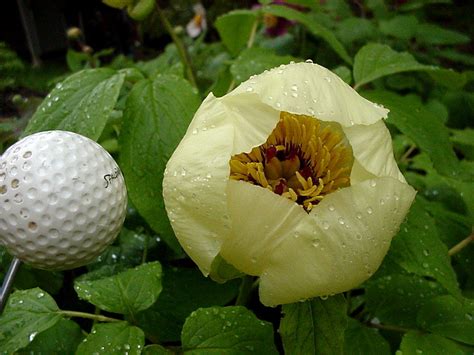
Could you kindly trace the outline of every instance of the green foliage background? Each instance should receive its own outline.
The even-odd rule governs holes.
[[[473,26],[468,4],[464,9],[448,0],[383,1],[291,0],[284,5],[262,0],[257,7],[222,12],[217,5],[209,9],[208,29],[195,39],[173,28],[173,7],[150,7],[138,29],[145,33],[170,31],[170,41],[158,55],[144,62],[118,54],[110,61],[100,59],[112,50],[87,53],[69,51],[66,59],[71,72],[60,76],[48,67],[42,73],[52,73],[48,95],[37,105],[34,99],[15,98],[18,117],[0,117],[0,150],[7,148],[18,136],[49,129],[73,130],[98,141],[118,160],[127,181],[130,203],[124,228],[114,244],[93,263],[82,269],[64,272],[48,272],[22,266],[7,306],[0,318],[0,350],[6,353],[54,353],[207,354],[281,353],[296,354],[472,354],[474,350],[474,247],[472,229],[474,218],[474,60],[471,37]],[[246,279],[219,284],[203,277],[181,249],[170,227],[161,196],[162,175],[166,164],[203,98],[211,91],[219,97],[253,75],[278,65],[309,59],[332,70],[365,97],[390,109],[387,123],[392,135],[396,159],[408,182],[418,190],[418,196],[378,272],[358,289],[324,299],[319,298],[271,309],[263,307]],[[0,89],[32,87],[30,71],[5,44],[0,45]],[[267,32],[268,18],[287,23],[288,30],[273,38]],[[0,271],[5,271],[12,258],[0,247]],[[191,18],[191,3],[185,3]]]

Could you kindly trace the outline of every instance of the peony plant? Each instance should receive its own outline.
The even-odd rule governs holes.
[[[390,134],[384,123],[388,110],[365,99],[328,69],[309,62],[281,66],[253,77],[223,97],[216,98],[211,92],[197,111],[184,137],[168,162],[163,182],[163,195],[170,222],[182,247],[206,276],[215,274],[216,260],[222,259],[243,273],[260,277],[259,293],[262,304],[273,306],[343,292],[358,286],[370,277],[379,267],[415,196],[415,190],[407,184],[394,159]]]

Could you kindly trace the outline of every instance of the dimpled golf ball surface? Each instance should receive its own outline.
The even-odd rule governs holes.
[[[74,268],[88,263],[103,251],[115,238],[119,232],[125,217],[127,196],[123,177],[118,166],[111,156],[97,143],[78,134],[62,131],[49,131],[30,135],[10,147],[0,158],[0,243],[4,245],[10,253],[26,263],[41,269],[58,270]]]

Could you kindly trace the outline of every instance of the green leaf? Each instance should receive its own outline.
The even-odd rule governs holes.
[[[351,318],[349,320],[349,325],[345,333],[345,340],[344,355],[390,355],[391,353],[389,344],[385,338],[379,334],[379,333],[376,329],[367,327],[355,320]]]
[[[350,69],[348,67],[344,66],[339,66],[331,70],[337,75],[345,82],[350,85],[352,82],[352,73]]]
[[[429,301],[419,310],[417,318],[420,327],[433,333],[453,339],[467,344],[474,345],[474,300],[463,299],[462,302],[448,295],[444,295],[433,299]]]
[[[405,355],[434,354],[464,355],[465,353],[456,343],[450,340],[434,334],[429,334],[410,331],[403,336],[400,348],[401,352]]]
[[[107,248],[94,262],[87,265],[87,267],[90,271],[94,271],[103,267],[108,266],[114,269],[118,272],[126,268],[130,268],[140,265],[143,261],[143,257],[146,248],[148,251],[157,245],[156,237],[123,228],[120,233],[114,244]],[[101,277],[86,278],[89,279],[96,279]],[[116,273],[103,276],[110,276]]]
[[[275,67],[282,64],[287,64],[296,59],[291,56],[283,56],[277,55],[268,49],[253,47],[243,51],[231,66],[230,70],[237,85],[238,84],[246,80],[252,75],[259,74],[265,70]]]
[[[452,133],[451,140],[456,148],[457,148],[464,154],[467,159],[474,160],[474,129],[470,128],[467,128],[462,130],[458,130],[452,129],[451,132]]]
[[[142,353],[142,355],[171,355],[176,354],[160,345],[154,344],[153,345],[149,345],[145,347]]]
[[[39,269],[35,269],[27,265],[23,265],[18,272],[15,277],[14,287],[20,289],[30,289],[36,287],[38,287],[51,294],[56,294],[61,288],[63,284],[63,280],[64,276],[62,272],[41,270]]]
[[[411,173],[406,176],[414,180],[414,184],[421,190],[432,190],[428,195],[437,195],[439,201],[449,209],[457,213],[466,214],[466,208],[471,222],[474,223],[474,184],[472,184],[472,180],[462,181],[458,179],[449,178],[438,174],[428,156],[424,153],[420,153],[413,158],[412,167],[417,170],[424,171],[424,175]],[[468,170],[466,174],[470,172]]]
[[[140,214],[160,236],[176,253],[180,253],[181,249],[175,237],[166,214],[162,197],[162,180],[166,163],[183,136],[192,117],[201,102],[196,90],[188,82],[181,78],[168,75],[158,75],[154,81],[144,80],[136,84],[130,93],[126,103],[123,120],[123,124],[119,140],[121,152],[120,158],[121,166],[125,176],[129,195]]]
[[[238,270],[232,265],[227,262],[219,253],[214,259],[211,265],[211,268],[209,276],[211,279],[219,283],[223,283],[227,281],[245,276],[245,274]]]
[[[29,346],[22,350],[21,353],[36,354],[73,354],[84,337],[81,329],[79,325],[73,321],[65,319],[62,319],[50,328],[34,337],[34,339]]]
[[[162,289],[161,280],[161,266],[159,262],[150,262],[110,277],[92,281],[77,279],[74,287],[79,297],[93,304],[102,309],[110,312],[133,315],[150,307],[157,299]]]
[[[469,43],[470,39],[468,36],[456,31],[447,29],[434,24],[425,23],[417,26],[416,38],[418,42],[428,45],[455,45]]]
[[[432,4],[450,4],[453,2],[450,0],[413,0],[402,4],[399,8],[400,11],[411,11],[423,8],[424,6]]]
[[[216,19],[215,26],[224,44],[233,56],[237,56],[241,50],[245,47],[251,35],[253,27],[256,25],[257,18],[257,14],[255,11],[247,10],[235,10],[220,16]]]
[[[412,15],[399,15],[389,19],[391,20],[380,21],[380,29],[383,34],[392,36],[399,39],[407,41],[415,36],[418,23],[418,21],[416,17]]]
[[[82,70],[80,69],[84,69],[90,58],[90,54],[85,53],[83,52],[79,52],[72,49],[68,49],[66,56],[66,60],[68,67],[72,72],[76,72]]]
[[[24,132],[25,136],[36,132],[57,129],[75,132],[95,140],[99,138],[116,104],[125,75],[110,69],[87,69],[72,75],[56,86],[43,101],[29,122]]]
[[[354,67],[354,77],[357,87],[375,80],[384,76],[410,71],[428,70],[432,70],[434,67],[421,64],[416,61],[412,55],[406,52],[397,52],[386,45],[374,43],[370,43],[361,48],[355,56]]]
[[[179,58],[179,55],[175,46],[173,44],[167,46],[164,53],[151,60],[143,62],[137,62],[136,67],[152,79],[159,74],[169,74],[176,75],[182,77],[184,76],[184,68],[182,63]]]
[[[12,353],[28,345],[37,335],[53,326],[61,319],[61,315],[56,312],[59,310],[53,298],[39,288],[35,288],[30,290],[18,291],[11,294],[5,309],[0,317],[0,349],[5,352]]]
[[[95,324],[91,332],[83,341],[79,346],[75,355],[88,355],[96,353],[115,354],[123,354],[127,353],[131,355],[140,355],[144,345],[144,335],[141,329],[130,325],[126,322],[113,322],[115,323],[99,324]]]
[[[343,20],[339,23],[337,23],[337,36],[343,43],[347,44],[351,44],[356,41],[365,42],[373,38],[376,34],[376,28],[370,20],[364,18],[354,17],[350,17]]]
[[[271,323],[259,320],[252,312],[240,306],[222,308],[218,307],[204,308],[198,310],[194,312],[187,318],[182,331],[182,347],[185,354],[196,354],[203,355],[213,353],[234,355],[247,354],[278,354],[273,341],[273,328]]]
[[[239,285],[239,280],[231,281],[224,284],[218,284],[207,278],[202,275],[199,270],[183,268],[164,268],[163,286],[163,290],[155,304],[145,311],[138,313],[135,318],[138,325],[144,330],[148,337],[152,337],[157,342],[179,341],[181,330],[187,316],[193,311],[199,308],[205,307],[226,305],[237,296]]]
[[[472,71],[458,72],[451,69],[443,69],[442,68],[435,70],[430,70],[426,73],[437,83],[443,86],[454,90],[463,88],[468,82],[474,79],[471,75]]]
[[[311,13],[305,13],[286,6],[278,5],[268,5],[263,7],[263,12],[272,14],[272,15],[285,18],[289,20],[298,22],[305,26],[312,34],[325,40],[332,49],[348,64],[352,64],[352,60],[351,58],[342,44],[331,30],[322,25],[311,16]]]
[[[431,216],[427,212],[423,202],[420,198],[416,198],[414,204],[412,205],[406,221],[400,226],[400,231],[393,240],[389,252],[389,256],[398,264],[407,271],[418,275],[431,277],[437,280],[447,291],[459,298],[460,293],[454,271],[451,266],[447,246],[440,241],[435,223]]]
[[[441,120],[433,119],[433,114],[428,110],[415,98],[408,96],[402,96],[386,91],[373,91],[371,92],[364,92],[363,96],[374,102],[380,103],[387,107],[390,111],[387,122],[393,124],[404,134],[414,142],[423,151],[427,153],[430,157],[436,170],[442,174],[451,177],[460,177],[460,170],[457,158],[449,141],[449,131],[443,124]]]
[[[291,354],[343,354],[344,350],[344,334],[346,330],[348,319],[346,315],[347,304],[343,295],[339,294],[324,300],[317,298],[303,302],[285,305],[282,308],[284,315],[280,325],[280,333],[283,341],[283,345],[286,353]]]
[[[371,315],[376,317],[383,323],[413,328],[417,326],[416,317],[418,310],[425,305],[427,300],[439,295],[447,293],[442,287],[435,282],[427,280],[422,277],[411,274],[392,273],[369,281],[366,286],[366,291],[367,309]]]

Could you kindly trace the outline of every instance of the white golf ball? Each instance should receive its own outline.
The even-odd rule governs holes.
[[[84,265],[100,254],[115,238],[120,230],[126,214],[127,194],[123,176],[116,162],[100,145],[86,137],[74,133],[62,131],[49,131],[30,135],[10,147],[0,158],[0,242],[10,253],[26,263],[41,269],[59,270],[73,268]]]

